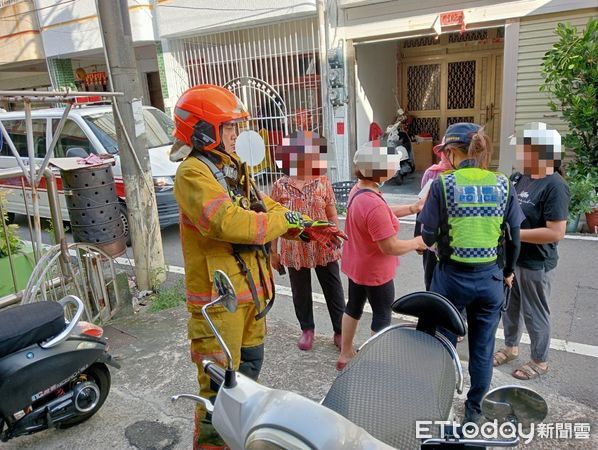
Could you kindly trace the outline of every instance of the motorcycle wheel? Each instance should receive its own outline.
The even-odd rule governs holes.
[[[97,363],[91,366],[80,375],[72,384],[73,390],[77,384],[87,381],[93,381],[98,386],[100,394],[99,400],[93,409],[83,414],[81,414],[64,421],[57,425],[57,428],[65,429],[79,424],[87,420],[91,417],[101,408],[107,397],[110,390],[111,379],[109,370],[105,364]]]
[[[130,232],[130,231],[127,208],[126,204],[124,202],[120,202],[119,213],[121,219],[123,223],[123,229],[126,243],[127,247],[131,246],[132,242]]]

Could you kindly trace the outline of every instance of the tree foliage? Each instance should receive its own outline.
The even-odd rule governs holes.
[[[560,23],[555,31],[560,40],[544,55],[542,71],[545,80],[540,90],[549,94],[549,105],[552,111],[559,111],[568,125],[569,131],[563,138],[563,145],[574,152],[574,159],[567,167],[568,180],[576,195],[572,196],[571,211],[587,212],[596,200],[596,188],[598,184],[598,19],[590,18],[584,31],[578,32],[577,28],[567,23]]]
[[[17,232],[18,226],[14,224],[8,224],[8,216],[6,206],[6,193],[2,190],[0,190],[0,203],[2,206],[2,215],[0,225],[0,257],[4,257],[15,253],[22,246],[22,242]]]

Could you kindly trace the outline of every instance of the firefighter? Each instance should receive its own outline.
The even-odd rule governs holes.
[[[171,160],[183,160],[176,173],[174,193],[180,209],[180,234],[185,265],[186,297],[187,308],[191,315],[188,322],[188,336],[191,341],[191,359],[197,366],[201,397],[215,398],[215,389],[202,367],[202,359],[212,359],[225,364],[224,355],[207,323],[201,315],[201,307],[216,297],[212,287],[212,277],[216,268],[225,271],[232,281],[240,305],[235,313],[230,313],[220,306],[213,309],[211,315],[231,352],[235,366],[240,372],[254,379],[258,377],[264,356],[265,314],[274,296],[274,287],[266,244],[278,237],[296,237],[302,231],[304,223],[300,214],[290,211],[258,191],[250,178],[246,165],[240,161],[234,150],[238,123],[249,119],[249,114],[239,99],[227,89],[211,85],[200,85],[191,88],[182,94],[175,107],[175,143],[170,153]],[[205,410],[200,407],[196,410],[194,441],[194,448],[226,448],[209,421]]]
[[[431,185],[430,192],[419,218],[422,224],[422,238],[427,245],[437,244],[439,261],[434,271],[430,290],[446,296],[460,312],[467,311],[469,355],[469,369],[471,384],[465,404],[464,423],[474,422],[479,423],[481,416],[480,403],[491,382],[493,366],[494,338],[500,317],[500,311],[505,299],[505,286],[512,286],[515,263],[520,249],[519,229],[524,217],[509,180],[505,175],[487,170],[491,157],[492,143],[481,126],[471,123],[455,123],[447,128],[443,152],[454,171],[441,174]],[[504,264],[498,263],[503,243],[505,249]],[[450,335],[451,342],[456,345],[456,336]]]

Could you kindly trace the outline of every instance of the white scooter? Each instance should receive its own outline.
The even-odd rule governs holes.
[[[387,127],[384,137],[387,146],[400,150],[402,155],[401,159],[400,168],[395,172],[394,176],[387,181],[387,183],[393,183],[397,185],[403,184],[405,176],[412,173],[416,170],[411,142],[405,125],[407,118],[403,109],[399,108],[397,111],[397,119],[395,123]]]
[[[203,367],[212,380],[221,386],[214,404],[209,400],[195,395],[183,394],[172,397],[173,402],[182,397],[199,402],[211,413],[213,425],[231,449],[286,449],[293,450],[364,449],[461,448],[510,447],[518,445],[520,439],[514,432],[512,437],[500,439],[463,438],[463,428],[437,424],[450,419],[455,387],[460,394],[463,387],[462,369],[455,348],[436,328],[443,327],[458,335],[466,333],[462,317],[450,302],[440,295],[428,292],[410,294],[394,302],[392,311],[420,318],[417,325],[403,324],[390,326],[370,338],[334,382],[329,392],[320,404],[292,392],[268,388],[235,371],[230,352],[208,315],[208,309],[220,304],[233,313],[237,309],[237,300],[232,285],[225,272],[215,271],[214,285],[219,297],[203,307],[202,312],[227,357],[227,368],[222,368],[213,361],[203,360]],[[483,412],[489,420],[508,421],[515,427],[523,419],[525,423],[542,421],[547,413],[547,405],[543,398],[528,388],[509,386],[489,392],[483,402]],[[422,438],[421,431],[436,431],[435,436]],[[417,421],[427,421],[428,427],[415,426]]]

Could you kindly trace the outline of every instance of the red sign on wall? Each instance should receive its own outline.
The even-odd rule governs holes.
[[[461,9],[461,11],[454,11],[440,14],[440,23],[442,27],[464,25],[464,13]]]

